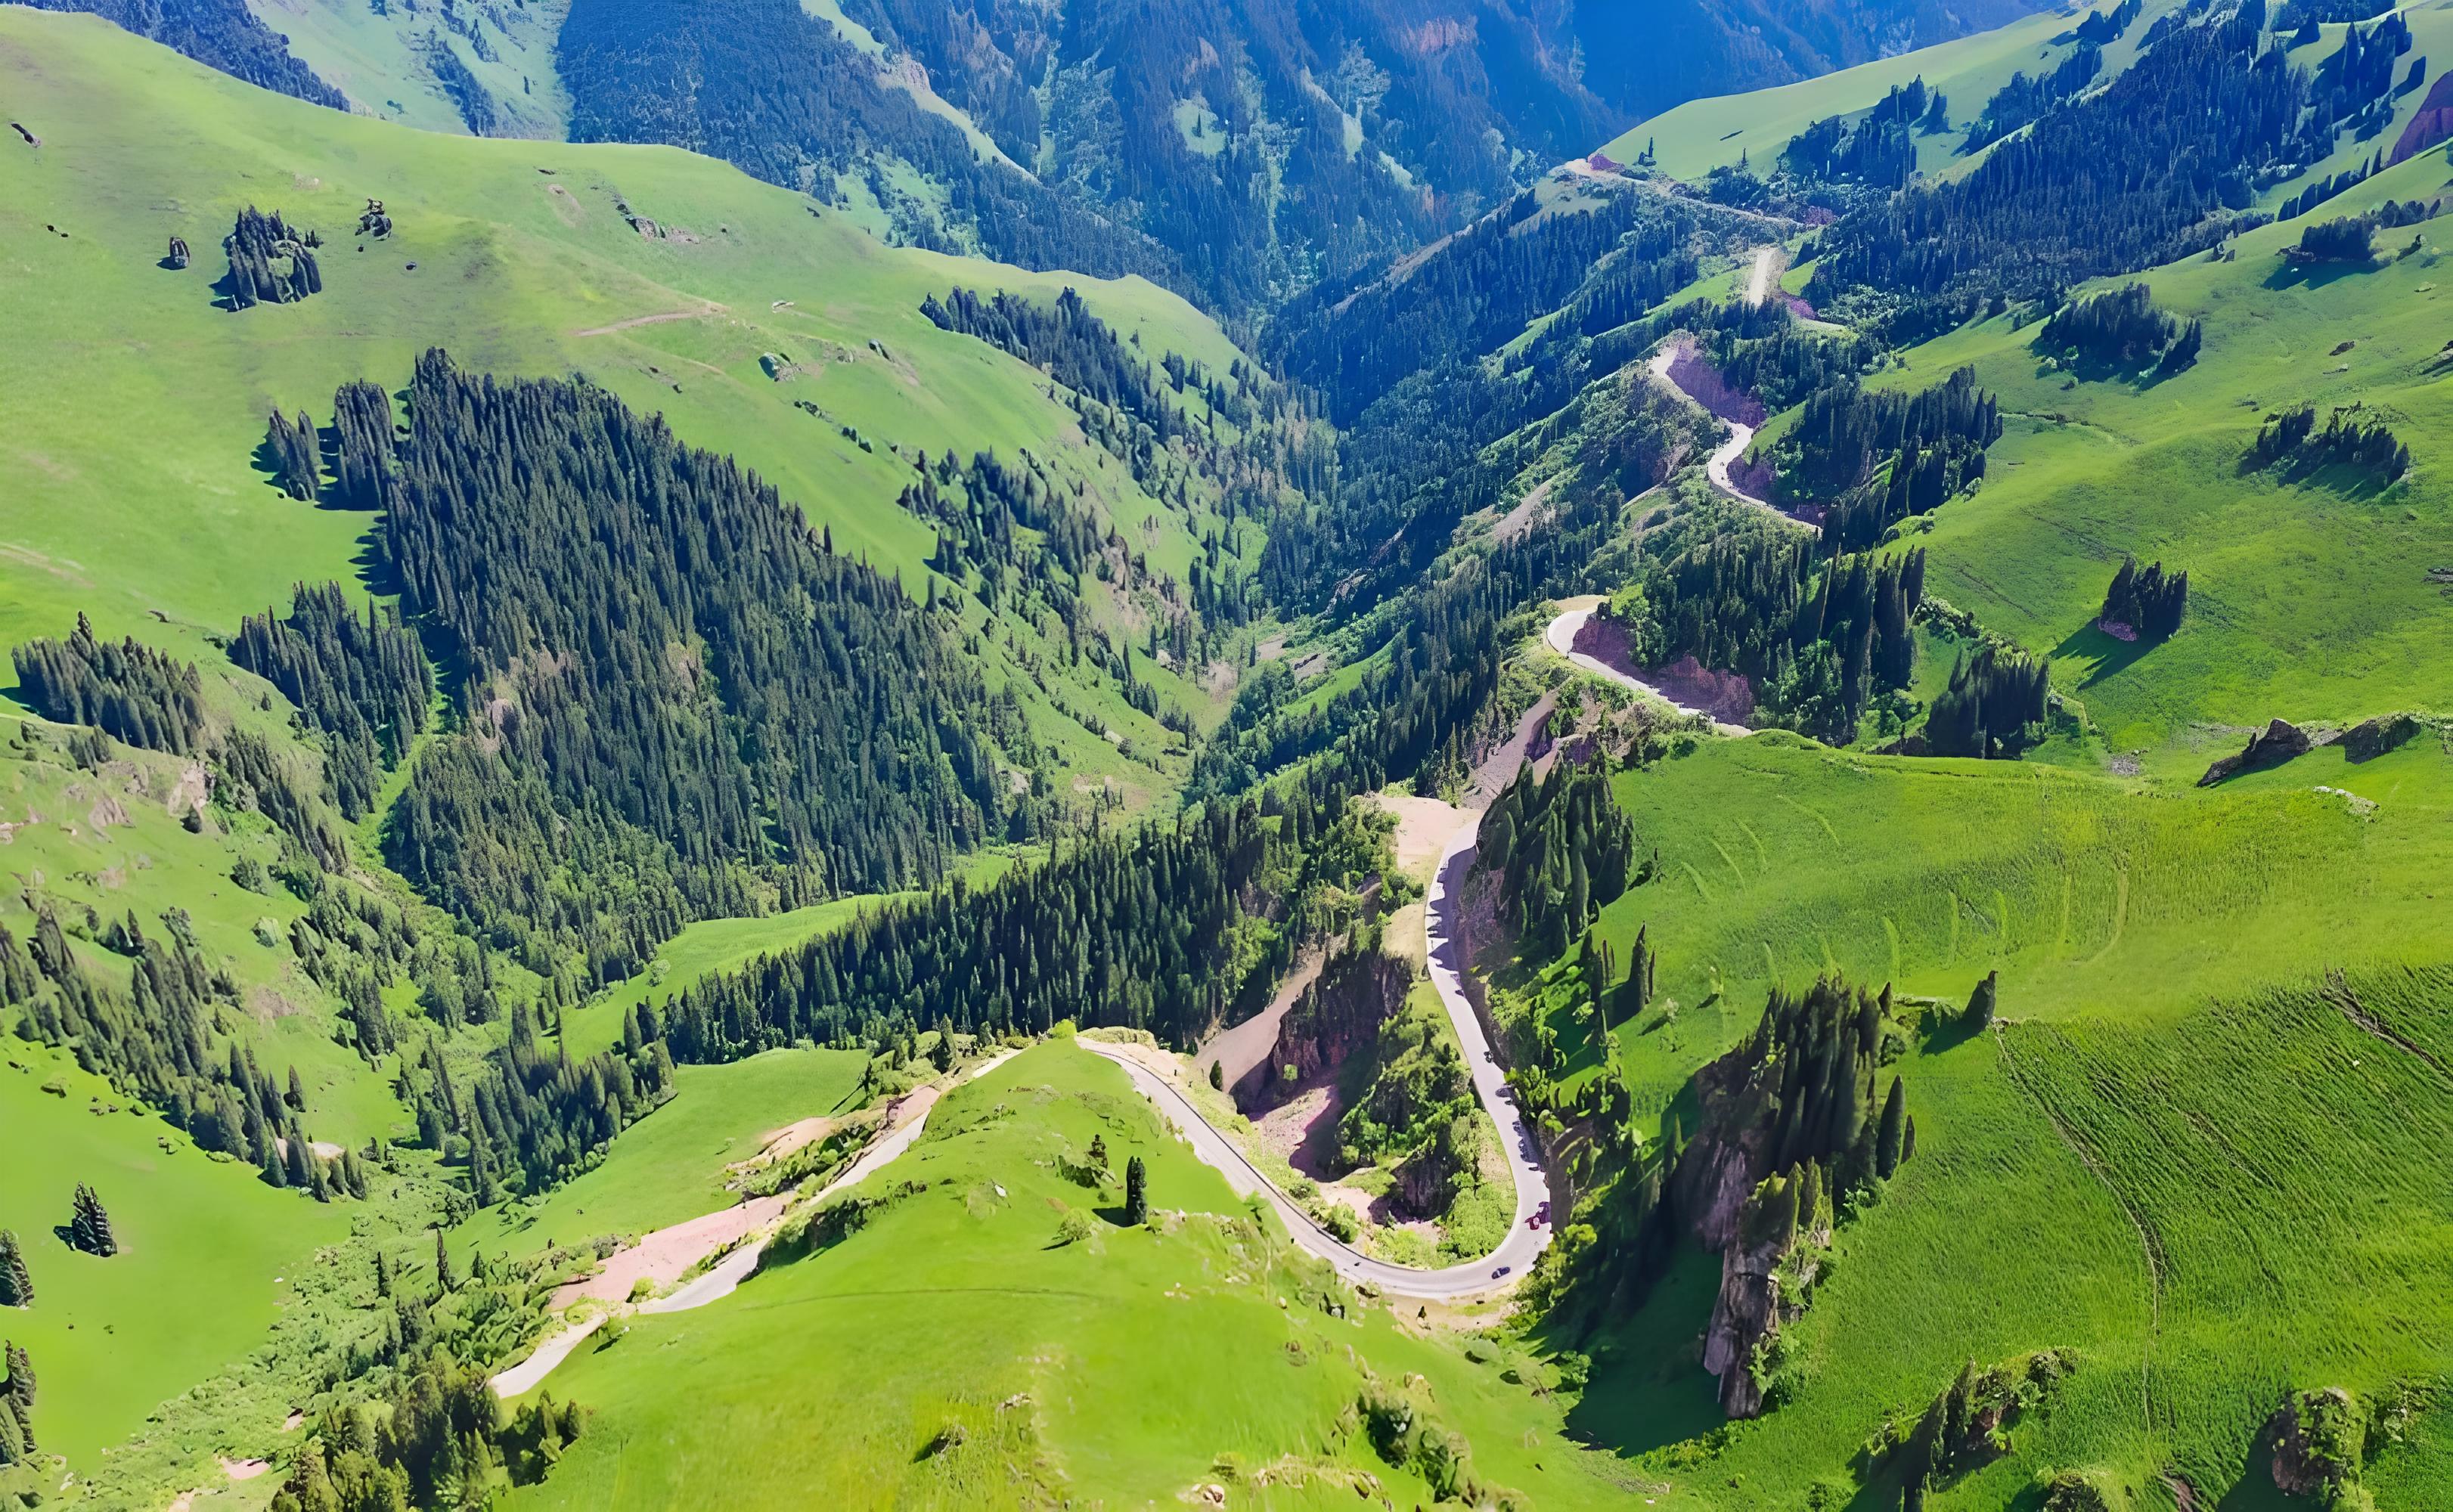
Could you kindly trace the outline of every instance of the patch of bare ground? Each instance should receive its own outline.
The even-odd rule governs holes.
[[[841,1122],[830,1117],[817,1116],[803,1119],[762,1136],[760,1150],[753,1156],[726,1167],[728,1171],[739,1172],[782,1160],[803,1147],[826,1138],[841,1126]]]
[[[1344,1108],[1333,1079],[1317,1078],[1251,1123],[1255,1140],[1302,1174],[1318,1182],[1332,1181],[1337,1170],[1337,1123]]]
[[[1215,1035],[1196,1052],[1196,1064],[1205,1067],[1214,1063],[1219,1066],[1223,1084],[1230,1089],[1266,1062],[1276,1042],[1286,1012],[1319,975],[1324,956],[1317,948],[1302,956],[1270,1001],[1258,1014]]]
[[[1372,801],[1398,820],[1393,842],[1398,867],[1418,882],[1427,883],[1440,854],[1458,827],[1469,819],[1468,811],[1432,797],[1383,792],[1372,796]]]
[[[1545,479],[1533,487],[1495,524],[1492,534],[1495,543],[1505,545],[1520,538],[1529,532],[1541,518],[1552,486],[1552,480]]]
[[[648,1234],[638,1243],[614,1253],[591,1276],[565,1284],[553,1293],[549,1308],[556,1313],[585,1299],[618,1303],[628,1300],[643,1280],[657,1287],[671,1285],[701,1260],[739,1241],[780,1217],[789,1199],[781,1194],[753,1200]]]

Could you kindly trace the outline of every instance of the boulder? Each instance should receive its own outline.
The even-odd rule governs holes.
[[[2318,743],[2310,733],[2278,717],[2270,722],[2266,730],[2253,734],[2242,751],[2214,763],[2197,784],[2201,786],[2212,786],[2240,772],[2276,766],[2308,752]]]
[[[2407,711],[2369,718],[2343,734],[2342,742],[2346,759],[2354,764],[2367,761],[2394,750],[2417,735],[2422,726],[2416,717]]]

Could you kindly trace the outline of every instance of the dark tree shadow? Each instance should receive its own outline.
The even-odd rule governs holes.
[[[2080,686],[2083,690],[2124,670],[2148,653],[2158,643],[2143,638],[2136,641],[2124,641],[2104,631],[2092,621],[2064,638],[2054,649],[2053,658],[2082,661],[2088,666]]]
[[[2375,271],[2383,265],[2372,260],[2364,264],[2330,261],[2317,262],[2298,262],[2284,259],[2262,283],[2264,288],[2278,290],[2287,288],[2322,289],[2343,279]]]
[[[1579,1441],[1630,1458],[1713,1432],[1726,1421],[1719,1405],[1718,1382],[1702,1368],[1699,1344],[1721,1283],[1717,1258],[1684,1244],[1640,1307],[1603,1327],[1591,1349],[1593,1363],[1588,1384],[1565,1420],[1567,1433]],[[1547,1349],[1573,1347],[1568,1340],[1547,1337],[1537,1328],[1534,1340]]]

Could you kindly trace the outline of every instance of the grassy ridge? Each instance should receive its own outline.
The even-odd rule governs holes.
[[[1344,1320],[1324,1312],[1314,1275],[1274,1228],[1256,1225],[1217,1176],[1172,1139],[1114,1066],[1058,1043],[1035,1049],[941,1104],[921,1144],[864,1188],[874,1195],[911,1180],[928,1190],[895,1201],[846,1243],[757,1278],[727,1301],[694,1312],[636,1320],[610,1347],[576,1357],[546,1383],[596,1406],[596,1422],[546,1483],[518,1494],[518,1506],[649,1507],[717,1494],[727,1506],[981,1505],[1072,1495],[1122,1505],[1167,1502],[1201,1483],[1228,1483],[1233,1505],[1352,1506],[1358,1471],[1399,1505],[1434,1500],[1421,1476],[1384,1462],[1347,1420],[1366,1370],[1392,1385],[1419,1371],[1442,1421],[1469,1440],[1476,1474],[1549,1506],[1615,1505],[1625,1495],[1608,1462],[1559,1440],[1558,1403],[1500,1377],[1510,1362],[1486,1343],[1478,1364],[1450,1343],[1414,1336],[1376,1308]],[[1078,1162],[1096,1134],[1118,1170],[1135,1154],[1148,1162],[1151,1206],[1194,1213],[1159,1232],[1112,1226],[1120,1187],[1094,1194],[1057,1176],[1057,1154]],[[1086,1215],[1090,1238],[1058,1243],[1066,1211]]]
[[[1630,163],[1651,143],[1661,170],[1680,180],[1701,180],[1712,168],[1746,162],[1759,173],[1769,172],[1792,138],[1821,119],[1860,114],[1917,77],[1948,96],[1951,130],[1914,137],[1920,173],[1943,179],[1964,173],[1984,155],[1960,155],[1966,129],[2015,72],[2046,75],[2077,49],[2073,24],[2088,10],[2110,11],[2110,4],[2071,9],[2048,9],[2010,25],[1787,85],[1686,103],[1632,128],[1601,149],[1618,162]],[[2311,181],[2366,162],[2379,148],[2389,149],[2425,98],[2423,90],[2397,97],[2390,125],[2377,136],[2357,140],[2343,132],[2330,155],[2258,190],[2260,203],[2270,209]],[[2103,78],[2112,77],[2135,62],[2147,32],[2161,16],[2184,9],[2179,0],[2150,0],[2120,39],[2103,49]],[[2414,35],[2413,56],[2442,58],[2453,45],[2453,15],[2438,6],[2399,5]],[[2291,51],[2292,63],[2311,71],[2340,46],[2347,24],[2325,24],[2320,41]]]
[[[636,408],[663,411],[688,443],[739,455],[851,550],[918,585],[934,535],[894,503],[917,451],[1029,450],[1070,478],[1156,569],[1185,575],[1211,513],[1159,505],[1081,432],[1041,375],[973,339],[937,330],[916,307],[957,283],[1049,293],[1073,284],[1121,334],[1226,368],[1235,352],[1214,325],[1153,285],[1038,274],[880,245],[841,217],[715,162],[666,149],[576,146],[429,135],[256,91],[93,19],[12,9],[0,15],[0,80],[39,146],[0,154],[0,315],[13,335],[0,397],[13,421],[0,447],[0,489],[14,506],[0,531],[0,641],[61,631],[84,608],[103,633],[157,636],[165,620],[226,633],[303,579],[357,578],[369,519],[288,505],[250,462],[271,406],[325,413],[337,382],[365,377],[394,387],[427,345],[446,344],[465,366],[509,374],[583,374]],[[303,304],[229,313],[213,306],[221,235],[248,203],[323,230],[326,292]],[[1043,725],[1072,765],[1150,790],[1160,780],[1051,710]],[[1150,749],[1168,741],[1108,688],[1084,686],[1075,699]],[[398,229],[387,243],[348,236],[367,197],[382,198]],[[173,233],[196,249],[185,272],[155,266]],[[1127,609],[1099,585],[1091,607],[1111,620]],[[623,218],[622,204],[669,233],[645,237]],[[770,380],[764,355],[787,357],[799,375]],[[998,637],[983,644],[993,668],[1007,667]]]

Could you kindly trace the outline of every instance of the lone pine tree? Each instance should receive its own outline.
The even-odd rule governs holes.
[[[98,1257],[108,1258],[119,1252],[110,1218],[94,1191],[89,1184],[79,1184],[72,1198],[72,1215],[70,1226],[70,1242],[74,1248]]]
[[[1972,990],[1964,1012],[1964,1021],[1971,1028],[1981,1030],[1988,1026],[1993,1019],[1996,1007],[1998,972],[1989,970],[1985,977],[1980,980]]]
[[[0,1305],[22,1307],[31,1306],[34,1299],[34,1290],[28,1266],[14,1231],[0,1229]]]
[[[1876,1150],[1876,1174],[1886,1181],[1895,1173],[1904,1156],[1905,1113],[1904,1084],[1896,1076],[1892,1083],[1882,1111]]]
[[[1125,1220],[1127,1226],[1143,1224],[1149,1216],[1146,1187],[1146,1168],[1142,1158],[1135,1156],[1128,1159],[1126,1174]]]

